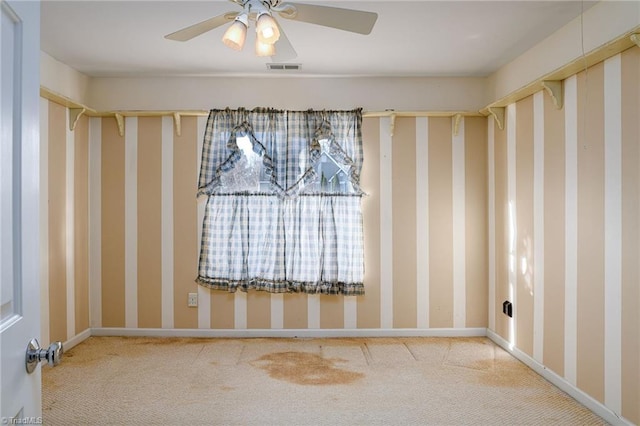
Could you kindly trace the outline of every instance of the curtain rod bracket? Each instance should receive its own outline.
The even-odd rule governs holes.
[[[635,33],[630,36],[631,41],[635,43],[639,48],[640,46],[640,33]]]

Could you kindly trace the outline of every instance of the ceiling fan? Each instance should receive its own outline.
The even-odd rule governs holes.
[[[242,12],[228,12],[203,21],[179,30],[165,36],[167,40],[186,41],[212,30],[229,22],[234,21],[226,31],[222,40],[227,46],[235,50],[241,50],[245,42],[249,21],[255,22],[256,32],[256,55],[261,56],[269,56],[275,61],[287,61],[295,58],[297,54],[279,24],[273,17],[273,13],[277,12],[282,18],[320,25],[365,35],[371,32],[377,19],[377,13],[333,7],[308,4],[285,2],[281,0],[228,0],[242,7]],[[277,42],[277,53],[275,48]]]

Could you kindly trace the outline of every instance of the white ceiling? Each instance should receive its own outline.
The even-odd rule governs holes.
[[[596,2],[564,1],[319,1],[299,2],[377,12],[379,16],[372,33],[366,36],[329,28],[277,18],[298,54],[297,58],[289,62],[302,64],[302,70],[296,75],[331,76],[486,76],[518,56],[577,16]],[[54,58],[90,76],[174,76],[207,75],[261,76],[275,74],[264,66],[270,60],[254,56],[250,38],[242,52],[233,51],[222,44],[221,38],[226,26],[215,29],[187,42],[178,42],[164,39],[164,35],[211,17],[230,11],[240,11],[240,6],[226,0],[188,1],[42,1],[41,49]]]

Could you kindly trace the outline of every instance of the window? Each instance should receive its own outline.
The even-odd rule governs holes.
[[[277,293],[292,292],[356,295],[364,294],[363,280],[364,264],[361,200],[363,193],[359,186],[359,175],[362,163],[361,111],[282,111],[262,109],[233,111],[228,109],[211,111],[205,135],[199,184],[199,194],[207,196],[197,283],[207,287],[230,291],[254,289]]]

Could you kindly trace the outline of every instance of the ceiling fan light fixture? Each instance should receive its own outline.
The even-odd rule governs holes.
[[[256,20],[256,29],[258,37],[262,43],[267,44],[273,44],[278,41],[280,36],[280,32],[277,24],[275,20],[267,11],[263,13],[259,14]]]
[[[248,16],[245,14],[241,14],[236,17],[233,23],[226,31],[223,36],[222,40],[225,45],[237,51],[242,50],[245,42],[247,32],[248,24]]]
[[[275,44],[263,43],[261,42],[259,37],[256,37],[255,50],[256,55],[260,57],[270,57],[276,54]]]

